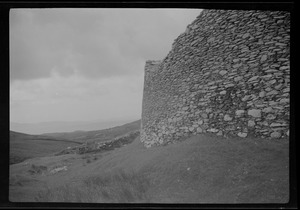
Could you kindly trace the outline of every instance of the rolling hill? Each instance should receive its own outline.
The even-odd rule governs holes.
[[[72,140],[85,143],[85,142],[102,141],[106,141],[125,134],[129,132],[139,130],[140,128],[141,120],[136,120],[138,121],[131,122],[123,125],[110,128],[101,130],[87,131],[83,131],[65,132],[49,133],[45,133],[42,135],[47,136],[54,138],[60,138],[70,140]]]

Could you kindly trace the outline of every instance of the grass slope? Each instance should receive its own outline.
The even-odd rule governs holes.
[[[79,142],[68,140],[66,140],[50,137],[39,135],[32,135],[11,131],[10,132],[10,164],[13,164],[24,161],[24,160],[35,157],[41,157],[49,155],[59,151],[63,148],[66,148],[70,146],[74,146],[79,144]]]
[[[131,144],[108,152],[90,155],[66,155],[47,158],[32,159],[28,164],[16,164],[10,166],[10,201],[63,202],[89,202],[110,203],[119,202],[124,203],[131,202],[154,203],[284,203],[289,201],[289,144],[287,140],[245,139],[238,138],[228,139],[204,134],[189,138],[185,141],[162,147],[145,149],[138,138]],[[68,169],[52,174],[48,172],[55,168],[64,166]],[[35,169],[37,173],[32,173]]]

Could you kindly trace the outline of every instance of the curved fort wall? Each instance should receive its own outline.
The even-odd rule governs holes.
[[[143,100],[141,134],[141,140],[147,147],[164,144],[188,136],[207,132],[222,136],[238,136],[243,138],[249,136],[268,138],[284,138],[289,136],[289,112],[290,74],[290,13],[279,11],[251,11],[229,10],[203,10],[200,14],[174,42],[168,55],[161,61],[146,61]]]

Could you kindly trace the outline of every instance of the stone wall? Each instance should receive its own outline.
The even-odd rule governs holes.
[[[244,138],[249,136],[265,138],[286,138],[289,134],[289,114],[290,74],[290,13],[281,11],[254,11],[232,10],[203,10],[200,14],[174,42],[168,55],[161,61],[146,61],[142,115],[141,140],[147,146],[166,144],[188,136],[207,132],[226,137],[237,136]]]

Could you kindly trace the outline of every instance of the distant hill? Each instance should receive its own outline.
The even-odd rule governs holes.
[[[61,148],[65,148],[71,146],[75,146],[82,143],[75,141],[58,138],[40,135],[32,135],[11,131],[10,132],[10,164],[18,163],[30,158],[47,156],[61,150]]]
[[[36,135],[37,134],[49,133],[58,132],[72,132],[77,130],[88,131],[105,129],[121,125],[126,123],[130,120],[111,120],[113,121],[97,122],[67,122],[61,121],[51,122],[29,123],[21,123],[11,122],[10,125],[10,130],[16,131],[18,132]]]
[[[45,133],[42,135],[55,138],[59,138],[63,139],[72,140],[84,143],[84,142],[99,141],[106,141],[125,134],[129,132],[139,130],[140,128],[141,120],[138,120],[133,122],[111,128],[101,130],[89,131],[83,131],[65,132],[49,133]]]

